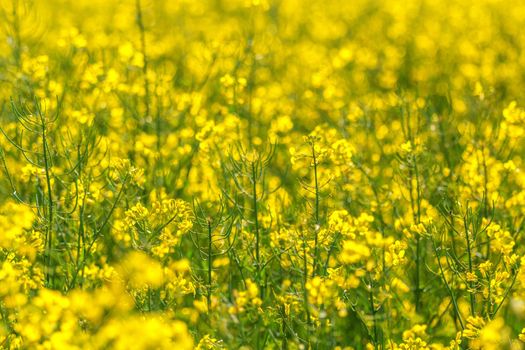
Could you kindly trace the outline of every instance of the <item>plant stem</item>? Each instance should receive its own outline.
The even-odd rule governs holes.
[[[318,252],[318,235],[320,222],[319,219],[319,193],[318,176],[318,172],[317,155],[316,155],[314,143],[311,144],[314,170],[315,195],[315,206],[314,217],[315,221],[314,234],[314,256],[312,276],[315,276],[317,268]]]
[[[43,150],[44,166],[47,190],[47,197],[48,205],[46,223],[46,240],[47,250],[45,267],[46,269],[46,282],[49,283],[50,281],[50,275],[51,253],[53,246],[53,234],[52,230],[53,222],[53,209],[54,205],[51,187],[51,165],[47,140],[47,126],[45,118],[39,111],[39,115],[42,127],[42,136]]]
[[[432,243],[438,265],[440,270],[441,276],[445,284],[447,290],[452,300],[454,308],[456,315],[457,316],[460,323],[462,329],[464,329],[464,326],[457,302],[457,301],[447,280],[444,273],[443,269],[434,239],[432,237]]]
[[[209,219],[207,220],[208,236],[208,274],[207,295],[207,300],[208,312],[210,312],[211,308],[212,285],[212,233],[211,220]]]
[[[256,172],[255,161],[251,162],[252,178],[252,199],[254,218],[255,240],[256,264],[256,278],[259,289],[262,295],[262,291],[260,281],[260,238],[258,216],[257,189],[256,176]]]
[[[469,268],[469,273],[472,274],[473,272],[472,261],[471,244],[469,234],[469,219],[470,217],[468,205],[467,206],[467,212],[464,218],[464,228],[466,237],[467,249]],[[473,287],[472,282],[467,283],[469,287],[470,303],[471,313],[474,317],[475,315],[475,301],[474,292],[473,294],[472,289]]]

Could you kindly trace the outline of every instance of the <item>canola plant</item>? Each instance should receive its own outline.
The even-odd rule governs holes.
[[[0,346],[4,349],[370,349],[525,349],[525,136],[525,1],[518,0],[66,0],[0,0]]]

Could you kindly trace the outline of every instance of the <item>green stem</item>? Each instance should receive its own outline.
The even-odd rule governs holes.
[[[207,220],[208,234],[208,276],[207,295],[207,299],[208,313],[210,312],[211,308],[212,285],[212,230],[211,223],[210,219]]]
[[[260,238],[258,216],[257,189],[256,174],[255,162],[251,162],[252,178],[252,199],[254,218],[255,237],[256,241],[255,240],[256,263],[256,278],[259,289],[261,289],[260,278]]]
[[[50,274],[51,254],[53,246],[53,234],[52,230],[53,222],[53,210],[54,204],[51,187],[51,165],[49,157],[49,153],[47,141],[47,130],[45,118],[40,114],[40,117],[42,125],[42,136],[43,150],[44,166],[47,190],[47,198],[48,202],[46,226],[46,240],[47,250],[45,268],[46,266],[46,280],[48,284],[49,282]]]
[[[457,316],[460,323],[462,329],[464,329],[464,326],[457,302],[457,301],[447,280],[444,273],[443,267],[441,263],[440,259],[434,239],[432,237],[432,241],[434,252],[436,256],[436,260],[437,260],[440,271],[441,276],[445,284],[447,290],[452,300],[454,308],[456,315]]]
[[[376,315],[376,310],[374,304],[374,302],[373,287],[371,283],[368,287],[369,291],[369,299],[371,312],[372,316],[373,324],[374,340],[374,344],[377,344],[378,340],[378,329]]]
[[[308,297],[308,291],[306,287],[308,281],[307,258],[306,245],[306,241],[303,236],[303,271],[304,269],[303,276],[303,291],[304,291],[303,295],[304,301],[303,299],[304,305],[306,318],[305,322],[307,327],[306,334],[306,339],[307,347],[309,344],[309,337],[311,321],[309,308]]]
[[[468,221],[469,215],[469,209],[467,204],[467,211],[466,215],[464,219],[464,226],[466,238],[467,248],[468,259],[469,269],[469,273],[471,274],[473,273],[472,258],[471,247],[469,233],[469,225],[467,219]],[[468,283],[469,288],[471,315],[475,316],[475,299],[474,294],[472,291],[473,286],[472,282]]]
[[[315,276],[317,268],[318,252],[318,235],[320,222],[319,219],[319,194],[318,175],[318,171],[317,166],[318,168],[317,158],[315,150],[314,143],[311,144],[313,161],[314,171],[315,195],[315,210],[314,214],[315,218],[314,237],[314,257],[313,266],[312,277]]]

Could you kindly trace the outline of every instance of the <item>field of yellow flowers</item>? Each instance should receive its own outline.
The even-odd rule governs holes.
[[[525,348],[525,0],[0,0],[0,349],[313,349],[513,349]]]

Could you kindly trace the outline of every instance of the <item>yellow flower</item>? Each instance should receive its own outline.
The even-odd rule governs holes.
[[[161,264],[155,260],[149,257],[144,253],[137,251],[133,251],[125,256],[125,257],[120,263],[118,269],[121,276],[129,283],[130,287],[139,289],[148,287],[153,288],[159,287],[164,281],[164,276]]]

